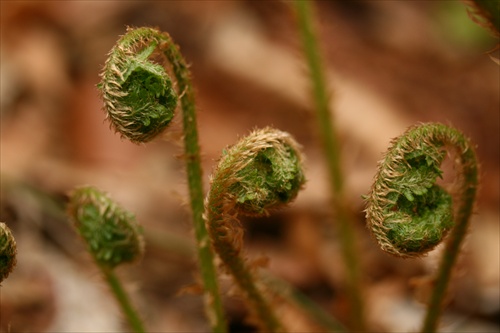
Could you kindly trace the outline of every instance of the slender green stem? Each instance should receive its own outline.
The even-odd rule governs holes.
[[[333,125],[332,115],[329,108],[330,100],[318,45],[312,23],[312,10],[309,1],[302,1],[298,0],[294,2],[298,16],[298,22],[305,54],[311,77],[314,101],[316,105],[317,118],[322,142],[329,169],[332,189],[335,194],[342,194],[343,190],[343,178],[340,163],[340,144]]]
[[[145,331],[142,321],[136,311],[133,307],[126,292],[121,284],[119,279],[115,274],[113,269],[102,265],[98,265],[102,272],[104,276],[106,281],[110,287],[124,314],[131,328],[136,332],[141,333]]]
[[[343,177],[341,168],[340,145],[333,124],[331,113],[329,109],[329,96],[327,92],[327,86],[316,39],[313,31],[311,7],[309,1],[296,0],[294,2],[298,16],[298,23],[304,50],[307,60],[313,85],[313,91],[317,114],[317,122],[329,173],[330,188],[333,195],[333,205],[336,209],[338,226],[340,235],[341,249],[348,275],[347,279],[348,289],[351,305],[351,326],[358,331],[365,330],[364,306],[361,291],[361,277],[356,242],[355,231],[344,197]]]
[[[456,214],[455,221],[455,225],[449,236],[439,268],[437,275],[433,292],[431,296],[423,326],[421,332],[436,332],[439,318],[442,310],[442,305],[452,272],[454,266],[460,251],[460,246],[467,232],[468,227],[474,204],[477,189],[478,177],[477,163],[475,154],[472,148],[462,134],[455,130],[446,130],[446,138],[444,141],[454,146],[459,153],[460,163],[462,167],[462,190],[461,197],[459,202],[460,206]]]
[[[246,268],[244,261],[239,255],[232,258],[226,255],[223,261],[230,263],[228,267],[233,275],[239,286],[245,293],[247,298],[252,304],[259,318],[260,318],[267,332],[284,332],[284,327],[276,316],[275,312],[262,295],[257,286],[251,271]]]
[[[214,256],[211,246],[211,241],[208,234],[203,217],[204,207],[204,196],[200,152],[198,137],[196,111],[194,92],[191,84],[189,70],[185,61],[179,51],[177,46],[171,41],[168,35],[162,34],[166,40],[166,48],[163,50],[165,55],[172,65],[173,71],[176,78],[181,97],[182,114],[184,130],[184,144],[187,175],[190,197],[190,201],[193,217],[195,232],[198,248],[198,255],[200,263],[200,269],[206,293],[206,310],[213,332],[227,332],[226,322],[224,318],[222,302],[220,297],[216,271],[214,263]]]

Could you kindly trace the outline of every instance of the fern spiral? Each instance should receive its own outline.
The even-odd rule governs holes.
[[[467,230],[474,205],[478,183],[478,170],[475,152],[469,140],[457,129],[438,123],[428,123],[412,127],[399,137],[393,140],[390,147],[379,164],[371,191],[367,197],[366,217],[369,228],[382,249],[390,254],[405,258],[418,257],[426,254],[447,237],[446,245],[437,276],[434,290],[430,300],[427,314],[422,332],[435,332],[443,300],[451,273]],[[446,155],[446,149],[454,150],[458,167],[457,176],[459,185],[458,194],[453,196],[436,183],[437,178],[442,176],[441,165]]]

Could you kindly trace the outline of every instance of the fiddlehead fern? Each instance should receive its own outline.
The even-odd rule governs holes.
[[[179,96],[182,112],[184,147],[184,155],[193,221],[195,232],[201,275],[205,290],[205,307],[212,331],[217,332],[228,331],[223,317],[222,302],[220,298],[213,253],[203,217],[204,203],[204,196],[197,127],[197,119],[194,93],[191,82],[189,69],[177,46],[168,34],[152,28],[143,27],[135,29],[129,29],[112,50],[101,75],[102,80],[98,85],[104,101],[106,113],[114,128],[124,136],[136,143],[149,141],[159,134],[172,119],[177,98],[174,96]],[[169,65],[176,81],[177,95],[173,89],[163,65]],[[157,59],[165,60],[160,62],[154,61]]]
[[[84,240],[90,253],[93,257],[113,292],[132,328],[137,332],[144,332],[143,323],[130,303],[126,293],[113,271],[115,267],[123,263],[132,262],[140,258],[144,251],[144,243],[140,228],[137,224],[133,215],[114,203],[106,194],[92,187],[82,187],[72,191],[68,208],[68,212],[73,221],[76,228]]]
[[[258,290],[251,272],[245,265],[244,259],[240,256],[243,232],[237,218],[238,214],[254,216],[267,215],[270,210],[284,206],[295,198],[305,181],[301,163],[301,155],[298,145],[289,134],[270,128],[255,131],[224,152],[222,157],[212,177],[211,186],[206,202],[206,218],[210,234],[215,249],[260,318],[265,329],[269,331],[279,331],[283,328]]]
[[[16,264],[17,260],[16,261],[17,249],[16,242],[13,236],[11,231],[5,223],[0,222],[0,283],[9,276]]]
[[[473,148],[467,138],[456,129],[440,124],[430,123],[412,127],[399,137],[393,140],[390,147],[379,165],[371,191],[367,198],[366,216],[369,228],[383,250],[393,255],[405,258],[422,256],[441,242],[448,232],[450,232],[425,321],[423,332],[435,331],[443,299],[452,269],[459,251],[460,245],[466,233],[474,203],[478,180],[477,162]],[[460,192],[453,208],[452,196],[436,183],[437,178],[441,176],[440,166],[445,156],[445,148],[454,149],[460,169],[457,173],[460,183]]]
[[[161,63],[154,62],[152,57],[161,58],[157,49],[161,43],[165,43],[160,33],[152,34],[146,32],[153,31],[144,28],[135,30],[129,29],[127,34],[120,38],[110,52],[101,75],[102,81],[98,86],[105,104],[105,109],[112,125],[116,131],[133,142],[137,143],[150,141],[165,129],[173,118],[177,100],[177,94],[173,88],[170,77]]]
[[[68,208],[69,213],[73,220],[76,228],[88,246],[89,251],[99,265],[104,267],[113,268],[123,263],[132,262],[141,257],[144,251],[144,243],[140,228],[136,222],[134,216],[116,204],[104,193],[92,187],[81,187],[74,190],[71,195],[71,199]]]

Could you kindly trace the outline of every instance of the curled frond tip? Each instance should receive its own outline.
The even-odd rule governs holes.
[[[141,28],[133,29],[129,28],[126,34],[120,38],[110,52],[100,75],[101,81],[98,86],[104,102],[104,109],[113,128],[123,136],[135,143],[149,142],[163,131],[173,118],[178,98],[169,75],[165,69],[162,50],[166,42],[170,42],[170,38],[165,34],[155,29],[149,28]]]
[[[104,193],[92,187],[82,187],[74,190],[71,194],[69,206],[69,213],[73,220],[78,231],[87,244],[89,250],[97,262],[101,265],[112,268],[122,263],[131,262],[136,260],[141,257],[144,251],[144,243],[140,227],[137,224],[133,215],[119,206],[114,202]]]
[[[222,157],[214,174],[213,184],[217,186],[223,186],[226,190],[224,194],[228,201],[232,201],[236,211],[245,215],[259,215],[266,214],[270,209],[277,208],[293,200],[305,182],[305,178],[302,168],[302,158],[299,146],[289,134],[272,128],[264,128],[253,132],[228,149]]]
[[[393,140],[383,159],[379,163],[378,170],[371,191],[367,197],[367,204],[366,215],[369,228],[383,250],[391,254],[402,257],[418,257],[428,252],[441,242],[448,232],[454,225],[454,212],[452,195],[435,183],[442,175],[441,164],[447,153],[443,150],[449,146],[455,148],[459,155],[463,170],[475,168],[474,156],[468,142],[461,133],[454,129],[441,124],[425,124],[412,127],[399,137]],[[463,190],[470,186],[467,182],[477,183],[476,169],[468,171],[472,179],[464,179]]]

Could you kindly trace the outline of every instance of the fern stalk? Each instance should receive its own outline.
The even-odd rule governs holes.
[[[364,305],[361,290],[361,275],[356,243],[355,230],[353,226],[353,221],[346,205],[344,190],[343,177],[341,166],[340,145],[329,107],[330,100],[318,46],[312,24],[312,10],[309,1],[295,0],[294,4],[298,15],[298,23],[306,59],[309,67],[313,88],[313,95],[316,106],[316,114],[320,137],[329,173],[329,183],[332,195],[333,206],[336,212],[342,253],[347,273],[347,284],[351,307],[351,326],[358,331],[365,331]]]

